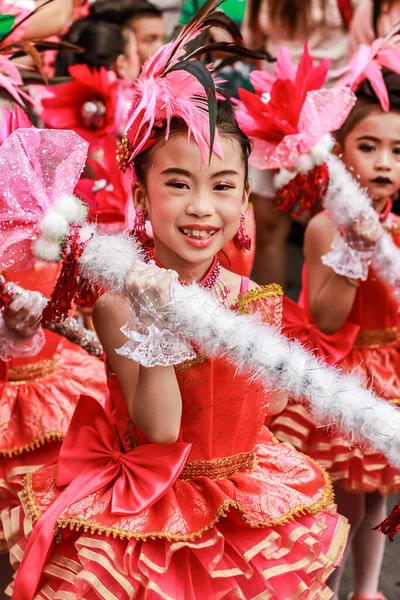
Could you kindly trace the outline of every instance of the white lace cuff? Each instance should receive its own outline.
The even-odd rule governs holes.
[[[179,333],[165,329],[161,330],[152,325],[143,329],[143,334],[136,330],[137,322],[136,316],[133,314],[129,321],[121,330],[129,339],[122,347],[116,350],[117,354],[132,359],[144,367],[165,366],[171,366],[195,358],[196,354],[188,341]]]
[[[34,356],[40,352],[45,344],[45,336],[43,330],[40,328],[33,336],[27,337],[22,337],[8,329],[4,321],[2,312],[0,310],[0,360],[7,361],[16,358]]]
[[[333,269],[336,274],[353,279],[358,279],[365,281],[368,276],[368,272],[372,257],[375,249],[373,248],[362,250],[355,249],[348,245],[342,235],[337,233],[332,243],[331,251],[321,257],[322,263],[327,266]]]

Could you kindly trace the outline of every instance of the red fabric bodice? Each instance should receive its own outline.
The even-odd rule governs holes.
[[[237,374],[237,369],[224,358],[209,358],[198,352],[195,359],[176,366],[176,374],[182,398],[182,415],[180,440],[192,444],[189,460],[205,460],[247,452],[253,450],[264,424],[270,395],[259,380],[249,381],[249,374]],[[282,296],[277,293],[274,285],[271,290],[252,290],[242,296],[243,300],[239,304],[239,309],[258,314],[261,319],[280,328],[282,311]],[[109,391],[108,406],[111,411],[113,421],[122,439],[125,439],[128,449],[133,437],[136,443],[147,443],[147,439],[132,423],[128,425],[129,417],[124,398],[116,377],[112,373],[109,377]]]

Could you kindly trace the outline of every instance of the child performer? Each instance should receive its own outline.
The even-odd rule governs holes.
[[[9,283],[12,289],[14,283],[34,292],[34,294],[16,293],[9,304],[0,291],[0,505],[6,533],[12,522],[10,512],[19,502],[18,494],[21,490],[24,475],[49,461],[56,460],[62,441],[79,398],[84,391],[89,391],[99,401],[103,400],[106,387],[104,371],[101,361],[52,332],[39,330],[40,317],[45,303],[43,295],[49,297],[59,274],[59,264],[38,263],[27,271],[3,271],[2,275]],[[15,105],[12,113],[4,107],[1,113],[0,146],[15,129],[31,127],[29,120],[22,108]],[[8,554],[1,557],[1,588],[5,587],[11,578],[6,576]],[[4,529],[0,526],[0,553],[7,552]],[[0,222],[7,218],[0,207]],[[11,106],[14,99],[10,96],[7,103]],[[14,253],[11,245],[8,250],[10,256]],[[66,165],[64,174],[70,171]]]
[[[355,370],[376,392],[390,402],[400,403],[400,326],[398,302],[370,268],[366,281],[348,275],[345,270],[352,265],[328,266],[323,257],[330,251],[333,240],[338,231],[329,213],[324,211],[312,218],[306,229],[304,250],[305,260],[299,304],[303,311],[302,335],[311,336],[313,343],[331,364],[336,364],[348,371]],[[335,486],[335,496],[340,512],[349,519],[351,526],[350,538],[354,569],[354,592],[351,600],[383,600],[383,595],[377,591],[386,538],[371,529],[386,517],[386,497],[400,491],[400,476],[381,455],[369,448],[351,448],[343,438],[316,427],[306,409],[296,404],[289,404],[285,411],[272,422],[271,429],[280,440],[289,442],[315,459],[329,471]],[[390,232],[396,245],[400,245],[400,228],[398,217],[391,212],[392,198],[400,189],[400,75],[385,68],[382,73],[382,86],[372,85],[362,73],[359,80],[363,81],[356,92],[357,102],[336,136],[337,151],[347,168],[367,191],[381,223],[373,227],[367,222],[356,222],[347,230],[340,231],[348,246],[372,251],[384,230]],[[337,570],[330,582],[337,595],[342,571]],[[374,60],[375,76],[379,63]],[[388,97],[389,107],[384,104]]]
[[[115,351],[128,341],[121,329],[132,315],[130,303],[123,298],[103,297],[95,304],[94,321],[109,363],[109,396],[105,410],[85,396],[76,412],[57,467],[46,466],[25,479],[26,522],[37,521],[30,536],[11,549],[16,564],[23,558],[14,586],[14,596],[22,600],[47,597],[114,598],[167,598],[178,600],[263,597],[278,600],[331,598],[331,593],[324,583],[345,550],[347,526],[332,504],[331,484],[322,469],[302,454],[274,441],[264,426],[265,416],[281,410],[286,400],[241,374],[222,357],[214,360],[197,350],[193,358],[169,338],[164,345],[162,321],[156,326],[141,316],[141,302],[162,310],[169,302],[171,271],[159,271],[150,265],[144,272],[128,277],[127,284],[139,327],[137,349]],[[134,165],[133,199],[138,211],[136,234],[143,236],[144,216],[151,220],[155,247],[147,247],[148,262],[176,271],[183,286],[195,280],[232,310],[256,314],[262,321],[279,325],[281,313],[281,291],[275,286],[262,288],[220,267],[216,254],[236,235],[248,197],[247,162],[250,149],[249,140],[238,127],[229,105],[221,100],[208,111],[207,95],[193,72],[209,78],[205,66],[176,62],[183,45],[203,24],[193,20],[177,41],[165,46],[147,63],[140,78],[120,162]],[[212,113],[217,114],[214,144],[209,120]],[[216,2],[208,2],[204,17]],[[146,329],[154,343],[146,344]]]

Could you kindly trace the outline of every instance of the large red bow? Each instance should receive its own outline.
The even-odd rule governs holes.
[[[329,365],[336,365],[348,355],[354,346],[360,327],[354,324],[346,323],[334,334],[326,334],[319,330],[316,324],[309,319],[303,308],[288,298],[284,296],[283,309],[283,325],[282,332],[292,339],[298,339],[300,343],[320,357]]]
[[[61,514],[67,507],[103,487],[112,488],[112,505],[111,509],[114,514],[136,514],[154,504],[170,487],[177,479],[186,461],[191,445],[183,443],[165,444],[148,444],[137,447],[127,453],[121,452],[121,443],[103,408],[92,397],[84,396],[79,401],[60,452],[57,473],[57,486],[68,486],[36,524],[28,541],[23,558],[15,581],[13,597],[23,600],[33,600],[54,536],[54,526]]]

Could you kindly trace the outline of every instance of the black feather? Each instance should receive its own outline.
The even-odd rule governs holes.
[[[235,54],[243,58],[248,58],[256,60],[266,60],[269,62],[275,62],[276,60],[267,50],[252,50],[241,45],[232,43],[222,42],[215,42],[203,46],[195,50],[184,59],[188,60],[201,56],[201,55],[217,51],[224,52],[228,54]]]
[[[242,41],[242,35],[240,30],[236,23],[222,11],[213,11],[209,16],[205,18],[203,22],[205,26],[214,27],[218,27],[224,29],[229,32],[235,42],[238,43]]]
[[[216,130],[217,114],[217,95],[214,81],[207,67],[203,63],[194,60],[188,61],[185,60],[178,63],[171,68],[169,72],[182,70],[189,73],[197,79],[204,89],[207,99],[207,106],[209,115],[210,133],[210,161],[212,155],[214,144]]]

